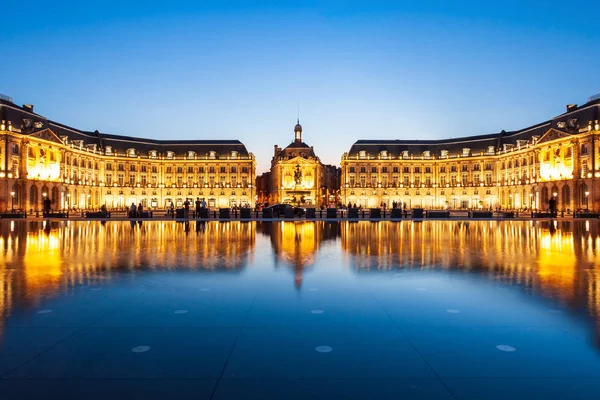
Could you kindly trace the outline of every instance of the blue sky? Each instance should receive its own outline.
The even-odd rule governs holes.
[[[286,146],[293,138],[298,102],[305,140],[326,163],[339,164],[341,156],[357,139],[420,139],[455,137],[524,128],[562,113],[567,103],[582,103],[599,91],[600,32],[595,21],[600,13],[599,2],[531,1],[526,2],[444,1],[416,2],[388,1],[228,1],[128,2],[110,0],[98,2],[10,2],[4,5],[0,41],[4,60],[0,65],[0,92],[12,96],[16,103],[33,103],[40,115],[82,129],[156,138],[205,139],[238,138],[257,156],[259,173],[268,169],[274,145]]]

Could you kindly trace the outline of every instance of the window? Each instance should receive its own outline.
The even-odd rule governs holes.
[[[485,177],[486,181],[486,185],[491,186],[492,184],[492,175],[490,173],[486,173]]]
[[[360,172],[362,173],[366,173],[366,167],[362,166],[360,168]]]
[[[201,174],[205,173],[205,168],[202,166],[198,168],[198,173],[202,173]]]
[[[427,176],[426,178],[426,182],[425,183],[427,187],[430,187],[431,185],[431,177]]]
[[[406,176],[403,177],[403,182],[404,186],[409,186],[409,176],[404,175]]]
[[[157,173],[158,168],[156,168],[158,167],[153,165],[151,168],[151,172],[153,173]]]
[[[478,174],[474,174],[474,184],[478,186],[479,186],[480,182],[480,175]]]
[[[464,186],[465,185],[468,183],[468,176],[467,174],[463,174],[461,180]]]
[[[130,164],[130,172],[136,172],[136,166],[132,164],[131,166]]]
[[[392,170],[394,172],[392,173],[397,173],[399,172],[399,168],[396,166],[394,166]]]
[[[585,155],[588,154],[588,148],[587,144],[582,144],[581,147],[581,155]]]
[[[181,166],[177,166],[177,173],[183,173],[183,167]]]
[[[468,170],[468,165],[466,164],[462,164],[461,167],[461,171],[463,172],[467,172]]]
[[[382,171],[380,172],[384,173],[388,173],[388,168],[389,167],[386,166],[382,167]]]
[[[106,184],[107,186],[111,186],[112,184],[112,174],[106,174],[105,177]]]
[[[167,151],[167,159],[173,159],[174,157],[174,153],[171,151]]]
[[[141,168],[141,172],[147,172],[147,167],[146,165],[142,165]]]
[[[209,159],[216,159],[216,152],[214,151],[210,151],[209,154]]]
[[[155,150],[150,151],[150,155],[149,153],[150,158],[155,159],[157,158],[157,151]]]
[[[248,167],[245,166],[241,168],[241,172],[244,173],[248,173],[249,170]]]
[[[362,150],[357,154],[359,154],[359,158],[362,159],[366,159],[366,151]]]
[[[215,168],[214,166],[210,166],[209,169],[209,173],[214,174],[215,172]]]
[[[172,173],[172,166],[167,166],[166,169],[166,173]]]
[[[188,151],[188,159],[194,159],[196,154],[194,151]]]
[[[221,166],[220,169],[220,173],[226,173],[226,168],[225,166]]]
[[[418,187],[420,186],[420,178],[419,176],[415,176],[414,180],[414,184],[417,188]]]
[[[118,185],[120,186],[124,186],[124,174],[118,174]]]
[[[231,173],[237,173],[237,169],[236,166],[232,166],[230,170]]]
[[[355,186],[355,177],[353,176],[352,175],[349,179],[349,184],[352,188],[353,187]]]
[[[376,176],[372,176],[371,179],[371,185],[372,187],[376,187],[377,185],[377,178]]]
[[[446,178],[445,176],[441,176],[440,179],[440,186],[445,187],[446,185]]]
[[[136,155],[135,149],[128,149],[128,156],[131,157],[135,157]]]
[[[453,175],[451,177],[451,184],[452,186],[456,186],[457,182],[456,177],[457,176]]]
[[[419,166],[415,167],[414,168],[414,173],[421,173],[421,170]]]
[[[349,173],[355,173],[355,168],[356,167],[353,166],[349,167]]]
[[[408,166],[404,166],[403,169],[403,173],[410,173],[410,170]]]
[[[372,173],[377,173],[377,167],[372,167],[371,170]]]
[[[108,155],[112,155],[112,147],[110,146],[106,146],[105,149],[105,154]]]
[[[107,163],[106,166],[106,170],[111,171],[113,170],[113,166],[112,163]]]
[[[125,170],[124,165],[125,164],[118,164],[118,171],[123,171]]]
[[[134,184],[135,186],[135,178],[136,178],[134,174],[130,174],[129,177],[129,185],[133,186]]]
[[[473,171],[480,171],[480,165],[479,163],[475,163],[474,165],[473,163]]]
[[[141,175],[141,184],[142,186],[146,186],[147,184],[147,177],[144,173],[144,175]]]
[[[237,159],[238,157],[238,152],[236,151],[231,151],[231,158],[233,159]]]
[[[192,174],[194,173],[194,169],[193,166],[188,166],[187,170],[188,174]]]
[[[446,173],[446,166],[440,166],[440,173]]]
[[[488,171],[492,170],[493,168],[492,163],[485,163],[485,170]]]
[[[457,167],[456,165],[452,165],[451,168],[451,172],[457,172]]]

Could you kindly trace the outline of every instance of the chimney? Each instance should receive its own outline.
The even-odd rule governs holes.
[[[33,113],[34,107],[34,105],[32,104],[25,104],[24,103],[23,108],[26,110]]]
[[[567,112],[573,111],[573,110],[577,108],[577,104],[567,104],[566,108]]]

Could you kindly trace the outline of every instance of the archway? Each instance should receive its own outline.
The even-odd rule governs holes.
[[[587,185],[583,182],[580,186],[579,196],[580,200],[580,207],[586,208],[586,209],[590,207],[588,207],[588,203],[589,191]]]
[[[570,188],[568,184],[565,184],[562,189],[561,196],[562,208],[565,210],[569,211],[571,207],[571,201]]]
[[[546,186],[543,186],[541,190],[541,202],[540,207],[542,207],[544,209],[548,208],[548,201],[549,199],[548,192],[549,194],[548,189]]]
[[[36,185],[32,185],[30,188],[29,199],[29,208],[34,210],[38,210],[38,206],[39,196],[38,189]]]
[[[557,203],[556,206],[558,210],[562,205],[559,204],[559,199],[558,194],[559,196],[559,190],[555,183],[552,187],[550,194],[554,200],[556,200]]]
[[[22,200],[22,186],[16,183],[12,185],[10,205],[11,209],[16,210],[21,208]]]
[[[59,191],[58,187],[54,186],[51,191],[51,198],[50,196],[53,205],[55,205],[59,204]]]

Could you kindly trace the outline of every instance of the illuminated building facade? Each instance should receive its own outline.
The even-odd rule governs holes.
[[[265,201],[272,203],[285,203],[307,205],[318,205],[336,202],[336,194],[339,187],[338,182],[333,175],[337,176],[339,169],[334,166],[323,165],[315,153],[313,148],[302,141],[302,127],[298,122],[294,128],[294,141],[285,148],[274,145],[274,155],[272,159],[270,172],[264,176],[269,178],[269,183],[263,185],[268,188],[269,194]]]
[[[109,209],[125,207],[133,203],[152,209],[169,207],[171,203],[180,208],[185,200],[205,199],[209,207],[253,206],[255,202],[256,159],[239,140],[154,140],[79,130],[50,120],[34,112],[31,105],[17,106],[8,98],[1,98],[0,106],[0,209],[41,210],[44,196],[50,196],[53,209],[97,209],[104,203]]]
[[[366,207],[379,207],[383,202],[390,208],[393,202],[410,207],[466,209],[503,207],[509,209],[548,209],[548,200],[555,197],[558,210],[600,209],[600,140],[600,99],[591,99],[580,107],[569,105],[566,112],[550,120],[522,130],[453,139],[435,140],[358,140],[342,157],[342,201]]]

